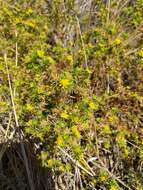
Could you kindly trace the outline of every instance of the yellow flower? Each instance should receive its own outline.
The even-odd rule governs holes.
[[[96,104],[95,106],[94,102],[91,101],[89,104],[89,107],[93,110],[97,109],[96,108]]]
[[[86,70],[88,74],[91,74],[92,72],[88,67]]]
[[[118,122],[118,120],[117,116],[112,115],[111,117],[110,115],[108,119],[111,124],[115,123],[117,120]]]
[[[68,119],[69,118],[69,114],[68,116],[67,112],[63,112],[62,111],[61,116],[63,119]]]
[[[109,189],[112,190],[118,190],[118,188],[114,186],[113,186]]]
[[[48,61],[51,65],[56,63],[55,62],[55,61],[52,57],[48,56],[47,59]]]
[[[104,176],[100,176],[100,181],[103,182],[107,180],[107,177],[103,175]]]
[[[115,46],[116,45],[120,45],[121,44],[121,40],[118,38],[117,37],[114,41]]]
[[[64,166],[60,165],[62,166],[59,166],[58,170],[59,168],[59,171],[64,172],[65,170]]]
[[[39,94],[45,93],[44,92],[44,87],[43,86],[39,86],[37,89]]]
[[[17,24],[18,24],[22,22],[22,19],[20,18],[15,18],[16,25]]]
[[[29,7],[26,12],[27,15],[29,15],[33,13],[33,12],[32,8]]]
[[[138,52],[139,57],[143,58],[143,49]]]
[[[40,50],[37,50],[37,54],[39,58],[43,58],[44,56],[44,51]]]
[[[49,96],[53,93],[49,90],[47,94]]]
[[[128,157],[129,153],[128,148],[124,148],[123,152],[123,156],[126,157]]]
[[[106,124],[103,128],[103,133],[108,134],[111,132],[110,129],[111,128],[107,125]]]
[[[64,88],[66,88],[70,85],[70,81],[67,79],[61,79],[60,81],[60,85]]]
[[[35,21],[31,20],[27,21],[25,21],[25,25],[31,27],[31,28],[35,28],[36,26],[36,25]]]
[[[60,136],[59,135],[57,139],[57,143],[59,146],[63,146],[64,142],[63,143],[63,138]]]
[[[48,167],[51,168],[52,168],[54,164],[54,160],[50,159],[46,162],[48,162]]]
[[[32,105],[28,103],[27,105],[26,103],[26,110],[30,112],[30,111],[34,111],[32,110],[34,109]]]

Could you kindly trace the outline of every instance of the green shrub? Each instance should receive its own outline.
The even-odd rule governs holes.
[[[50,6],[46,7],[46,1],[20,1],[14,4],[9,0],[5,1],[0,1],[0,29],[1,35],[0,40],[1,44],[0,65],[0,117],[4,121],[12,110],[9,87],[7,80],[7,73],[3,54],[7,53],[7,61],[18,120],[21,128],[23,130],[25,139],[30,139],[38,145],[42,144],[37,152],[37,157],[41,162],[41,166],[51,168],[54,172],[54,176],[60,176],[68,173],[75,176],[75,182],[79,189],[92,189],[108,189],[112,190],[123,189],[142,189],[143,183],[142,169],[143,155],[143,143],[142,139],[143,131],[142,127],[143,107],[143,81],[142,77],[143,49],[142,38],[143,0],[129,1],[100,1],[92,2],[90,11],[84,10],[84,15],[82,12],[82,0],[80,6],[73,0],[68,0],[64,2],[60,0],[51,1]],[[13,116],[11,126],[15,125]],[[4,122],[0,123],[6,128]]]

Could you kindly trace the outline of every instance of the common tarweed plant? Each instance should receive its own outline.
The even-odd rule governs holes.
[[[4,1],[0,0],[0,7],[0,118],[2,131],[1,142],[18,141],[20,135],[18,131],[23,134],[24,140],[29,142],[34,146],[34,150],[37,158],[42,167],[52,171],[56,190],[72,189],[83,190],[105,189],[110,190],[141,190],[143,186],[143,21],[143,0],[84,0],[34,0],[24,0],[16,1],[6,0]],[[15,125],[18,120],[19,126]],[[32,173],[29,167],[29,173]]]

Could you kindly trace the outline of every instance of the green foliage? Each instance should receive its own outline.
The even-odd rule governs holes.
[[[66,173],[74,174],[76,168],[74,163],[59,151],[61,149],[66,150],[68,154],[90,172],[94,171],[94,177],[89,176],[85,171],[80,170],[81,180],[85,189],[107,189],[111,190],[126,189],[124,183],[132,189],[139,189],[143,186],[142,181],[143,144],[142,140],[143,132],[142,125],[143,109],[143,81],[142,77],[143,63],[142,25],[143,13],[143,0],[131,1],[123,1],[123,7],[121,2],[115,1],[97,1],[91,5],[94,11],[90,10],[90,14],[86,13],[86,9],[84,15],[74,0],[69,0],[64,2],[60,0],[51,1],[50,6],[46,7],[46,1],[20,1],[13,5],[11,1],[0,1],[0,48],[2,53],[0,55],[0,119],[3,121],[12,110],[7,75],[4,58],[4,52],[7,52],[7,60],[10,76],[18,120],[27,140],[32,139],[32,141],[38,144],[42,144],[37,153],[37,157],[41,162],[42,167],[52,168],[55,176]],[[88,162],[91,158],[97,157],[96,164]],[[121,183],[114,176],[118,176],[125,182]],[[13,121],[11,125],[14,125],[14,117],[11,117]],[[112,177],[110,172],[115,174]],[[1,123],[6,128],[5,123]],[[87,61],[87,67],[84,66]],[[96,19],[96,23],[92,24]]]

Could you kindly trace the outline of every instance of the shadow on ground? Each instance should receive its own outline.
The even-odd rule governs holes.
[[[19,143],[11,143],[6,149],[4,153],[0,162],[0,190],[31,190],[29,186],[27,175],[25,167],[21,150],[21,147]],[[47,169],[42,168],[40,165],[41,165],[36,159],[33,149],[31,145],[27,143],[24,144],[27,156],[28,157],[29,167],[34,185],[34,190],[55,190],[54,185],[54,183],[52,179],[52,172]],[[0,153],[4,145],[5,144],[0,144]]]

